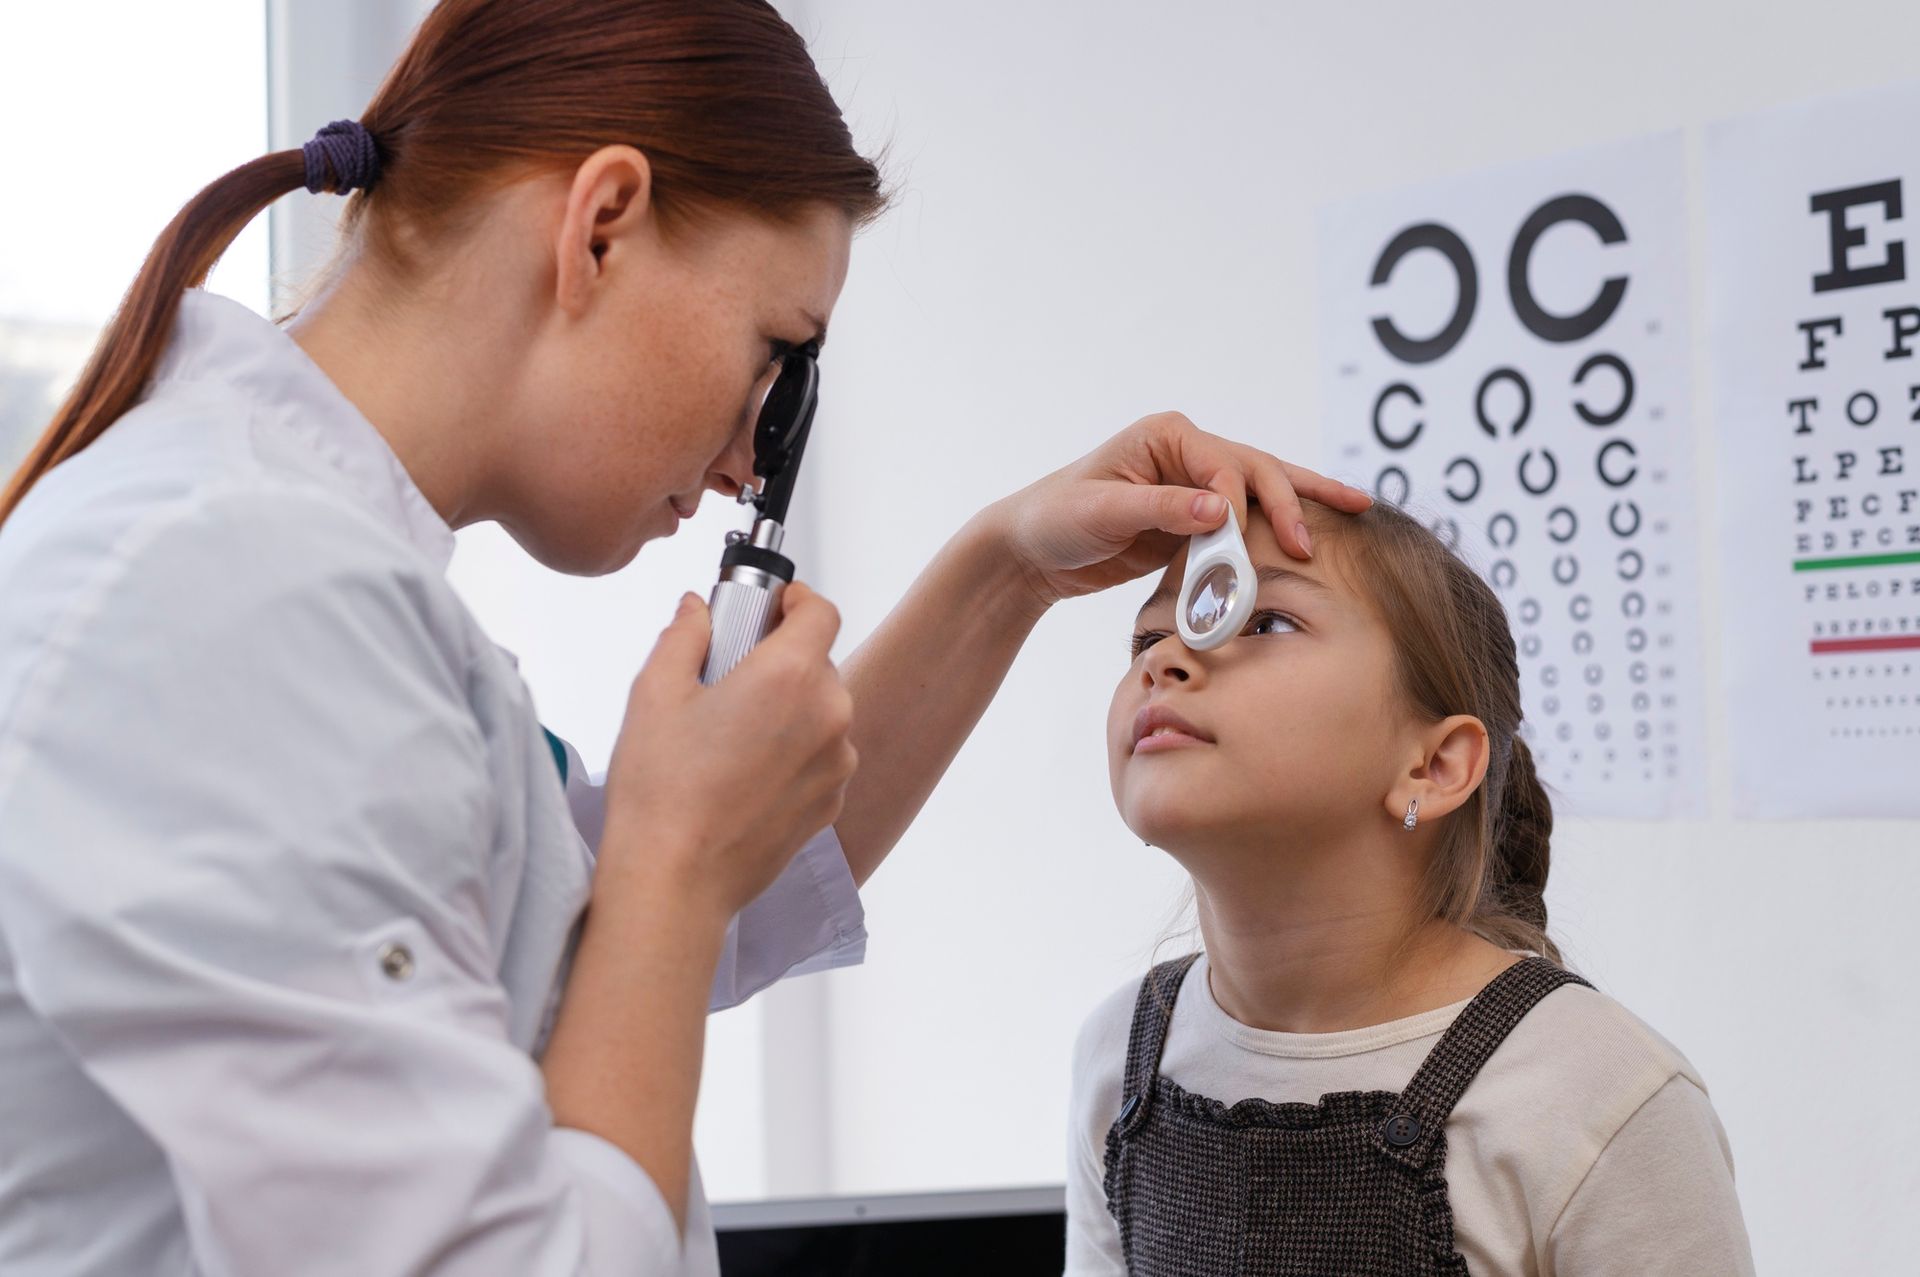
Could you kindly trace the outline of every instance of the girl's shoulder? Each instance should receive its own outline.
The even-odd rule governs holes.
[[[1070,1103],[1076,1128],[1100,1129],[1119,1107],[1129,1034],[1144,976],[1131,977],[1103,997],[1084,1018],[1077,1033],[1072,1052],[1072,1081]]]
[[[1730,1156],[1702,1076],[1678,1046],[1615,997],[1587,984],[1565,984],[1544,997],[1518,1023],[1480,1069],[1449,1117],[1449,1140],[1459,1140],[1479,1163],[1522,1166],[1530,1203],[1543,1209],[1534,1223],[1547,1228],[1601,1155],[1630,1126],[1642,1133],[1639,1145],[1663,1148],[1675,1138],[1690,1147],[1717,1147],[1722,1158]]]
[[[1636,1257],[1628,1262],[1664,1263],[1640,1252],[1685,1240],[1715,1253],[1710,1263],[1675,1267],[1673,1271],[1751,1272],[1734,1262],[1746,1249],[1732,1184],[1732,1149],[1700,1073],[1678,1047],[1622,1002],[1596,988],[1568,983],[1545,997],[1518,1023],[1461,1096],[1448,1119],[1449,1179],[1470,1217],[1486,1220],[1523,1218],[1532,1247],[1557,1247],[1561,1272],[1586,1266],[1577,1259]]]
[[[1681,1077],[1704,1092],[1705,1082],[1681,1049],[1612,995],[1586,984],[1566,984],[1541,1000],[1515,1027],[1500,1050],[1483,1066],[1482,1077],[1493,1079],[1522,1074],[1560,1079],[1578,1086],[1584,1094],[1615,1093],[1637,1105],[1672,1079]]]
[[[1084,1017],[1079,1028],[1075,1048],[1076,1056],[1089,1052],[1111,1053],[1105,1049],[1114,1046],[1124,1049],[1144,976],[1133,976],[1108,992]]]
[[[1074,1043],[1073,1064],[1076,1082],[1096,1075],[1105,1078],[1109,1073],[1115,1090],[1123,1068],[1133,1018],[1143,985],[1151,973],[1143,972],[1127,979],[1100,999],[1082,1020]],[[1202,956],[1190,971],[1176,1000],[1178,1006],[1190,989],[1194,973],[1205,970]]]

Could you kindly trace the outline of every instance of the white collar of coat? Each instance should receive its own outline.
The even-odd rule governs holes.
[[[165,393],[165,382],[219,382],[247,399],[261,421],[308,444],[336,469],[361,501],[444,571],[454,551],[454,532],[425,498],[384,437],[286,332],[237,301],[197,288],[183,293],[168,347],[157,366],[147,395]]]

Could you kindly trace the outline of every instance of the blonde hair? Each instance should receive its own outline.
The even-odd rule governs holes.
[[[1380,500],[1359,515],[1342,514],[1312,501],[1302,503],[1317,544],[1332,548],[1335,566],[1372,602],[1392,638],[1398,684],[1410,707],[1433,722],[1460,713],[1478,718],[1488,732],[1490,757],[1485,777],[1465,805],[1439,819],[1439,838],[1423,878],[1421,916],[1452,922],[1503,948],[1530,950],[1559,963],[1562,955],[1548,935],[1544,891],[1549,871],[1552,807],[1520,730],[1522,711],[1515,641],[1503,605],[1478,573],[1404,510]]]

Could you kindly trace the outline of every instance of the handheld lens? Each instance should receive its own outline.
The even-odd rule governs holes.
[[[1176,624],[1183,643],[1191,649],[1204,650],[1219,646],[1240,632],[1252,613],[1257,593],[1257,577],[1235,517],[1231,510],[1220,528],[1193,536],[1176,610]]]

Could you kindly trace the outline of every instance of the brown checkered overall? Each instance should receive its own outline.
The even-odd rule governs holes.
[[[1324,1094],[1318,1104],[1247,1099],[1230,1106],[1183,1090],[1158,1072],[1175,997],[1197,954],[1157,966],[1143,983],[1131,1026],[1121,1112],[1107,1135],[1105,1190],[1132,1277],[1460,1277],[1468,1271],[1457,1250],[1444,1172],[1446,1120],[1462,1093],[1512,1029],[1541,999],[1563,984],[1587,982],[1542,958],[1525,958],[1492,980],[1445,1031],[1404,1090]]]

